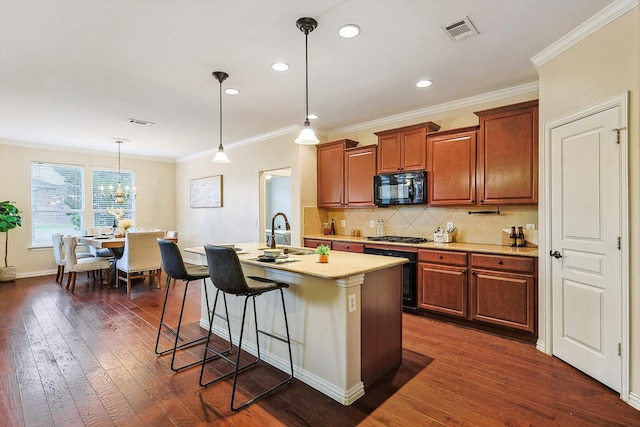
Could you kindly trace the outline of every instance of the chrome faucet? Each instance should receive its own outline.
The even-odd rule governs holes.
[[[281,212],[278,212],[273,216],[271,226],[271,239],[270,248],[275,250],[276,246],[275,233],[275,220],[277,216],[281,216],[284,218],[286,231],[290,231],[290,226],[288,222],[288,220],[285,214]]]

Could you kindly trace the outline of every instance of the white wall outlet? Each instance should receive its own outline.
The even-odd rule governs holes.
[[[453,230],[454,228],[454,222],[447,222],[446,225],[446,230]]]
[[[535,230],[535,224],[526,224],[526,229],[531,230]]]
[[[375,222],[374,220],[370,220],[370,228],[373,228],[371,229],[375,228]]]
[[[351,313],[355,312],[357,308],[356,303],[356,294],[349,294],[348,297],[348,312]]]
[[[346,225],[346,221],[345,220],[341,220],[341,226],[343,229]]]

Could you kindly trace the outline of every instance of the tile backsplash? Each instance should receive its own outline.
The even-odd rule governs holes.
[[[515,226],[524,226],[534,223],[537,230],[538,216],[537,206],[500,206],[500,214],[468,214],[475,211],[494,211],[498,208],[494,206],[482,207],[438,208],[416,205],[410,206],[363,209],[328,209],[309,207],[304,207],[304,234],[322,234],[322,223],[334,220],[336,233],[340,235],[350,235],[352,230],[359,230],[363,237],[375,236],[377,229],[369,227],[372,219],[376,225],[378,219],[383,219],[386,235],[425,237],[432,241],[434,230],[438,227],[445,227],[447,222],[453,222],[457,230],[455,241],[469,243],[502,244],[502,230]],[[341,226],[341,220],[345,220],[345,227]]]

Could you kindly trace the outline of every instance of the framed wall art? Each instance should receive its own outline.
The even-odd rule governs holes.
[[[190,208],[217,208],[223,206],[222,201],[222,175],[217,175],[215,176],[193,179],[190,181]]]

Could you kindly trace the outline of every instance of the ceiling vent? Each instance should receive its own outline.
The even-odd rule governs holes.
[[[478,32],[468,17],[465,18],[452,23],[448,25],[441,26],[441,28],[450,39],[455,42],[478,34]]]
[[[131,118],[130,117],[127,121],[130,123],[148,126],[150,127],[154,125],[155,123],[143,120]]]

